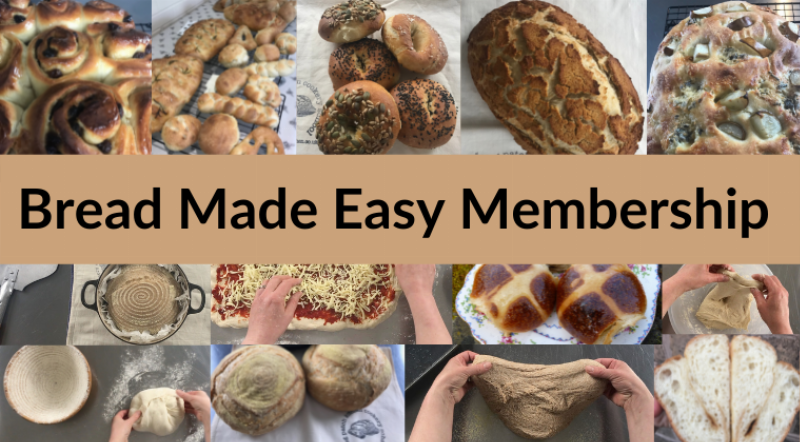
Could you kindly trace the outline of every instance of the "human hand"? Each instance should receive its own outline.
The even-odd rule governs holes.
[[[752,278],[765,284],[767,295],[754,288],[750,289],[756,302],[759,313],[761,317],[768,326],[770,330],[773,334],[793,334],[789,321],[788,292],[776,276],[771,276],[756,274]]]
[[[685,292],[699,288],[711,283],[727,282],[730,277],[717,273],[724,269],[734,271],[730,265],[726,264],[686,264],[677,273],[665,281],[662,287],[662,316],[665,316],[672,303]]]
[[[293,318],[299,300],[303,293],[298,291],[286,302],[285,297],[294,286],[301,283],[301,279],[283,275],[279,275],[264,281],[258,290],[251,306],[249,324],[247,334],[242,344],[274,344],[284,332]]]
[[[603,368],[590,365],[586,367],[586,372],[596,378],[605,379],[609,382],[603,394],[615,404],[627,410],[637,402],[642,399],[648,399],[652,402],[652,396],[643,382],[625,362],[615,359],[605,358],[595,360],[606,368]]]
[[[491,363],[487,362],[476,364],[472,363],[478,354],[471,351],[465,351],[454,357],[449,361],[441,372],[436,378],[431,389],[437,392],[444,399],[453,405],[459,402],[464,396],[474,385],[470,377],[488,372],[491,368]]]
[[[410,303],[414,302],[425,297],[432,297],[436,269],[434,264],[395,264],[395,272],[400,286],[406,295]]]
[[[128,410],[120,410],[115,416],[112,421],[111,432],[109,442],[127,442],[133,426],[142,415],[141,411],[138,411],[128,416]]]
[[[432,264],[413,265],[395,264],[395,272],[399,284],[407,298],[414,322],[416,339],[416,344],[431,344],[452,345],[452,338],[443,320],[433,295],[433,287],[436,271],[436,267]]]
[[[186,413],[195,415],[199,421],[203,424],[204,430],[206,437],[206,441],[210,441],[210,411],[211,405],[209,396],[203,391],[197,391],[185,392],[180,390],[176,390],[177,395],[184,400]]]

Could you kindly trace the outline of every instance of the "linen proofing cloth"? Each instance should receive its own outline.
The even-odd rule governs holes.
[[[97,312],[84,307],[81,302],[81,290],[87,281],[99,279],[100,273],[104,267],[96,264],[83,265],[77,264],[73,266],[73,281],[72,296],[67,338],[67,345],[133,345],[119,339],[108,331],[103,324]],[[200,286],[204,290],[206,299],[203,311],[188,316],[177,332],[157,345],[208,345],[210,341],[210,295],[211,291],[209,273],[209,265],[180,265],[190,282]],[[192,308],[198,308],[200,301],[200,293],[195,289],[192,293]],[[87,302],[92,303],[94,299],[94,287],[88,287],[86,295]]]
[[[571,15],[588,29],[622,65],[630,77],[642,103],[645,107],[647,87],[647,58],[641,55],[647,53],[646,36],[646,16],[647,6],[645,0],[547,0]],[[462,64],[461,68],[463,121],[464,125],[462,149],[462,154],[525,154],[524,150],[516,143],[510,133],[493,114],[476,89],[470,72],[467,55],[467,40],[472,30],[482,18],[495,9],[509,2],[509,0],[462,0],[461,36]],[[643,135],[636,154],[646,154],[646,140]]]
[[[393,368],[392,380],[386,390],[371,404],[366,408],[352,412],[335,411],[319,403],[306,393],[301,411],[283,425],[269,433],[259,436],[250,436],[231,429],[224,421],[215,416],[211,428],[212,441],[239,442],[257,441],[262,442],[285,442],[292,441],[315,442],[400,442],[405,440],[404,399]],[[391,359],[390,348],[381,348]]]
[[[315,136],[315,124],[321,114],[325,102],[333,95],[334,91],[328,72],[330,56],[339,45],[325,41],[318,35],[318,23],[325,9],[340,2],[340,0],[304,0],[298,3],[298,53],[297,114],[298,121],[297,140],[297,154],[321,154]],[[386,18],[403,13],[417,15],[430,24],[439,34],[447,46],[449,56],[445,68],[437,74],[428,76],[412,72],[401,67],[401,81],[419,78],[428,78],[440,83],[453,95],[458,111],[458,121],[454,135],[448,143],[435,149],[416,149],[396,141],[388,154],[460,154],[461,131],[460,34],[460,2],[456,0],[396,0],[392,2],[385,0],[378,0],[381,4],[386,6]],[[381,30],[367,37],[381,40]]]

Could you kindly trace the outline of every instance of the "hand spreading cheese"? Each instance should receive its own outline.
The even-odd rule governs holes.
[[[734,328],[746,330],[750,322],[750,305],[754,298],[750,289],[755,288],[760,291],[764,291],[765,285],[761,282],[751,278],[742,276],[734,272],[723,269],[720,273],[729,277],[729,281],[718,283],[707,296],[696,313],[696,317],[705,325],[712,329],[723,329]]]

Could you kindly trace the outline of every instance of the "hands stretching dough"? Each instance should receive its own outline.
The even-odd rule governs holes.
[[[396,264],[395,270],[399,283],[408,300],[411,309],[415,327],[416,344],[452,344],[452,338],[440,315],[433,296],[433,287],[436,269],[434,264],[412,265]]]

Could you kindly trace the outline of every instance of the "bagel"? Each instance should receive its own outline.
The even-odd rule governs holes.
[[[356,42],[345,44],[339,47],[331,54],[329,62],[329,75],[332,81],[334,90],[354,81],[365,80],[374,81],[388,90],[395,86],[400,81],[400,69],[398,61],[393,54],[382,42],[372,39],[363,39]]]
[[[431,149],[444,145],[451,139],[455,131],[457,119],[457,111],[454,99],[448,90],[438,82],[428,79],[415,79],[401,82],[392,90],[391,94],[398,106],[401,123],[401,129],[397,139],[410,147]]]
[[[440,72],[446,64],[448,57],[448,52],[446,46],[437,31],[430,26],[427,22],[418,16],[407,14],[399,14],[389,18],[383,27],[382,34],[383,41],[394,54],[401,65],[407,69],[421,74],[430,75]]]
[[[326,154],[384,154],[389,151],[397,138],[401,126],[397,105],[389,92],[379,84],[371,81],[356,81],[338,89],[326,103],[316,127],[316,137],[320,150]]]
[[[319,34],[324,40],[335,43],[345,43],[357,41],[379,30],[383,24],[386,18],[383,7],[372,0],[349,0],[327,8],[321,17],[318,28]]]

